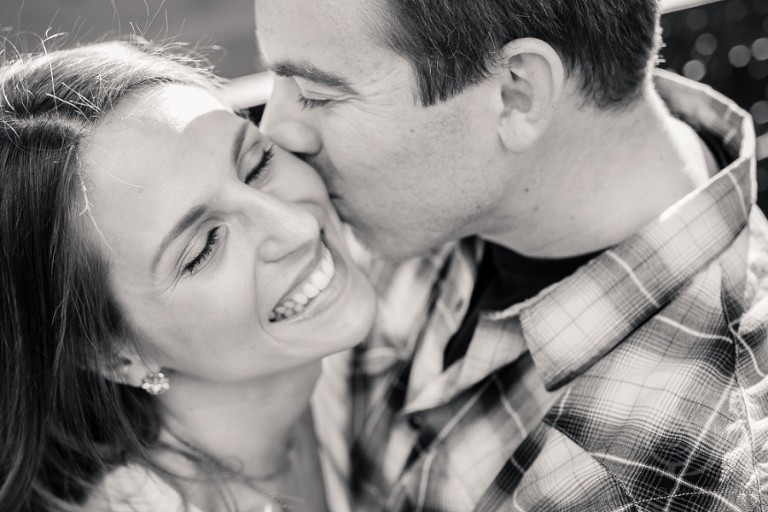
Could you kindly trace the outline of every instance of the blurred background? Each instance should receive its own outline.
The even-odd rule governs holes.
[[[39,47],[41,36],[49,40],[49,45],[55,47],[59,40],[92,42],[106,36],[140,34],[149,39],[174,39],[211,48],[209,55],[216,64],[218,73],[229,78],[244,76],[260,70],[255,54],[255,29],[253,0],[4,0],[0,0],[0,35],[12,35],[11,40],[15,45],[20,38],[25,50]]]
[[[10,42],[26,50],[38,48],[42,38],[49,47],[55,47],[65,41],[93,41],[105,37],[137,33],[149,39],[173,39],[199,45],[216,66],[218,74],[232,79],[237,102],[244,106],[262,103],[269,93],[269,80],[258,74],[262,69],[255,46],[253,0],[61,0],[1,0],[0,5],[0,35],[10,36]],[[662,0],[664,13],[662,20],[665,45],[660,66],[710,85],[733,99],[752,114],[758,135],[758,171],[759,205],[768,212],[768,0]]]

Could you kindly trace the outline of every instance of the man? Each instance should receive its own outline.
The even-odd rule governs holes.
[[[277,79],[262,122],[266,135],[316,166],[327,183],[335,206],[365,244],[400,267],[374,266],[372,273],[382,298],[380,327],[353,357],[349,469],[340,459],[337,467],[350,472],[355,510],[677,511],[768,510],[768,347],[766,343],[768,244],[765,218],[754,207],[754,136],[748,116],[713,91],[654,69],[659,42],[659,7],[653,0],[474,0],[256,0],[257,38],[266,63]]]

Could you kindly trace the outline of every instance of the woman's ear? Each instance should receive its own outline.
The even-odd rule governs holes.
[[[562,60],[557,52],[548,44],[541,40],[533,38],[524,38],[510,42],[502,48],[500,68],[503,111],[499,120],[498,132],[503,145],[510,151],[517,154],[525,153],[546,131],[552,121],[559,102],[565,88],[566,75]]]
[[[129,344],[125,344],[115,356],[101,363],[97,371],[106,379],[119,384],[140,388],[145,377],[153,372],[159,372],[159,367],[155,369],[152,364],[140,355]]]

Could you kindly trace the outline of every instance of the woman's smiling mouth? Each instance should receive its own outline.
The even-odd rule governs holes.
[[[307,279],[304,280],[293,289],[286,296],[271,312],[269,318],[270,322],[278,322],[289,319],[300,313],[316,299],[327,288],[335,273],[335,267],[332,256],[328,248],[323,244],[321,248],[321,256],[316,266]]]

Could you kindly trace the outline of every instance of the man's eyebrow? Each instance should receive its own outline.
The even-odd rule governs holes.
[[[329,87],[337,89],[348,94],[357,94],[354,88],[343,78],[328,72],[319,69],[309,64],[285,62],[278,62],[268,67],[276,74],[285,77],[296,77],[301,78]]]
[[[161,257],[168,245],[191,226],[199,219],[206,214],[208,210],[205,205],[199,205],[188,211],[174,226],[168,234],[163,239],[153,259],[151,267],[151,272],[154,273]]]

